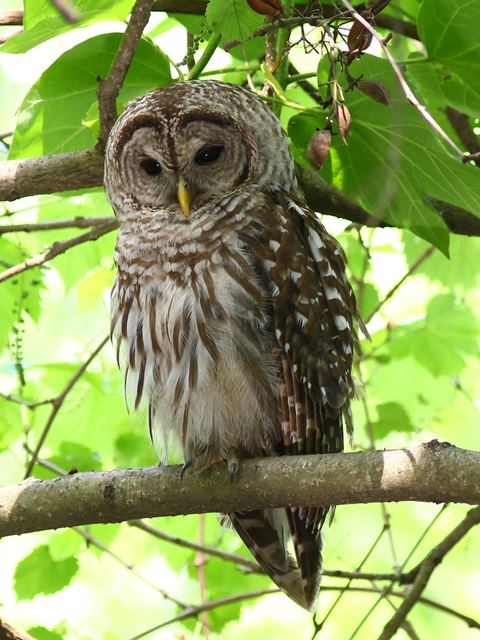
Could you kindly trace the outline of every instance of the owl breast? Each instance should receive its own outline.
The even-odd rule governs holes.
[[[117,245],[116,258],[118,273],[112,296],[112,334],[117,342],[119,357],[126,361],[126,396],[133,399],[136,408],[144,397],[148,403],[150,431],[153,442],[166,453],[170,436],[182,445],[186,460],[193,459],[197,468],[228,457],[233,452],[241,456],[254,456],[279,439],[280,422],[277,408],[278,372],[274,363],[269,295],[256,274],[251,253],[240,237],[245,214],[238,211],[231,217],[231,200],[219,204],[217,218],[199,216],[190,224],[160,224],[154,219],[124,221]],[[222,225],[222,234],[218,232],[216,225]]]

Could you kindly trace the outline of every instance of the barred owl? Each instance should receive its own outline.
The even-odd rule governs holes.
[[[133,101],[116,122],[107,143],[105,182],[107,195],[121,225],[114,255],[118,271],[111,299],[111,328],[119,359],[124,361],[126,394],[137,409],[143,398],[148,406],[150,436],[154,444],[167,446],[171,437],[180,444],[187,464],[199,471],[218,461],[226,461],[233,477],[241,458],[277,454],[331,453],[343,450],[343,424],[351,431],[349,402],[353,394],[351,370],[356,312],[354,296],[345,274],[344,252],[305,203],[296,180],[287,139],[276,116],[251,93],[239,87],[209,80],[180,83],[152,92]],[[301,606],[311,610],[315,603],[321,575],[321,529],[328,509],[322,507],[259,510],[226,514],[262,568],[282,590]]]

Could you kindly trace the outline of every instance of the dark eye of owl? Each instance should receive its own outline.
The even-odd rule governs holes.
[[[148,174],[152,176],[157,175],[161,173],[161,166],[159,162],[152,158],[146,158],[140,161],[140,165],[144,171]]]
[[[204,148],[197,153],[195,157],[195,163],[199,165],[206,165],[212,163],[218,159],[224,150],[224,146],[220,145],[212,145],[212,146]]]

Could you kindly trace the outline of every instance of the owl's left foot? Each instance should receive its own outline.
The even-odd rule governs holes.
[[[233,482],[239,470],[240,466],[240,461],[237,452],[233,450],[228,453],[227,459],[227,465],[228,473],[230,478],[230,482],[234,483]]]
[[[183,480],[183,477],[185,473],[187,470],[188,469],[194,465],[194,461],[192,457],[191,459],[185,461],[180,471],[180,479]]]

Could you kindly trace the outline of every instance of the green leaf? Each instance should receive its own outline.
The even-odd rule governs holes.
[[[66,529],[62,531],[53,533],[49,538],[48,547],[51,558],[55,561],[60,561],[76,555],[81,549],[83,545],[83,541],[81,536],[73,530]]]
[[[76,150],[92,147],[96,143],[95,128],[92,124],[92,107],[96,102],[97,78],[106,76],[123,34],[111,33],[97,36],[79,44],[62,55],[46,70],[26,95],[18,114],[16,128],[9,157],[15,159]],[[125,104],[137,96],[169,83],[171,79],[168,61],[162,52],[148,40],[142,39],[139,43],[133,60],[119,96],[119,103]]]
[[[472,26],[480,24],[480,3],[469,0],[457,0],[453,3],[449,0],[423,0],[418,17],[418,27],[419,35],[427,50],[429,60],[436,63],[434,70],[448,104],[459,107],[476,118],[480,110],[480,85],[478,81],[478,70],[480,66],[480,40],[476,31]]]
[[[376,437],[381,438],[385,437],[389,432],[396,431],[404,432],[407,431],[414,431],[415,429],[411,422],[410,418],[404,407],[400,404],[395,402],[385,402],[387,403],[378,404],[376,408],[378,420],[372,424],[373,431]]]
[[[93,451],[89,448],[76,442],[63,441],[60,445],[59,451],[48,459],[60,467],[68,471],[75,468],[79,471],[96,471],[101,470],[102,466],[100,461],[99,454]]]
[[[70,583],[78,568],[78,561],[73,557],[67,558],[58,562],[53,560],[51,556],[47,545],[42,545],[37,548],[25,558],[19,562],[15,570],[14,583],[15,592],[18,600],[32,600],[36,595],[43,594],[51,594],[61,590]]]
[[[114,457],[116,466],[122,468],[140,467],[153,465],[158,462],[150,443],[145,433],[141,435],[132,431],[128,431],[118,436],[115,442],[115,448]]]
[[[394,225],[409,229],[440,248],[446,254],[448,250],[448,229],[431,204],[429,198],[436,198],[465,209],[478,216],[478,202],[480,198],[480,174],[475,167],[464,165],[439,144],[439,139],[422,117],[406,100],[388,61],[368,55],[351,65],[351,74],[381,81],[387,88],[392,98],[392,108],[376,103],[359,91],[347,93],[347,104],[352,116],[352,123],[346,146],[337,135],[333,137],[331,164],[325,165],[325,178],[330,167],[332,183],[357,200],[372,214]]]
[[[54,7],[50,0],[25,0],[25,31],[9,39],[0,50],[3,53],[22,53],[56,36],[97,22],[115,20],[124,21],[131,10],[132,0],[69,0],[69,4],[80,12],[80,20],[74,23],[68,23]]]
[[[265,18],[252,10],[244,0],[210,0],[207,7],[206,14],[206,22],[208,27],[216,33],[222,36],[222,43],[232,40],[239,40],[244,41],[250,37],[254,31],[260,27],[264,22]]]
[[[21,436],[22,432],[22,427],[21,408],[19,404],[12,402],[0,397],[0,452],[8,449],[15,440]]]
[[[28,633],[32,636],[37,640],[63,640],[64,636],[40,626],[35,626],[28,629]]]
[[[466,364],[465,357],[478,351],[478,343],[479,321],[469,307],[456,301],[453,294],[443,294],[435,297],[428,303],[425,321],[409,327],[400,327],[395,331],[396,335],[389,348],[392,353],[398,357],[412,356],[434,375],[445,375],[454,376],[459,374],[464,368]]]

